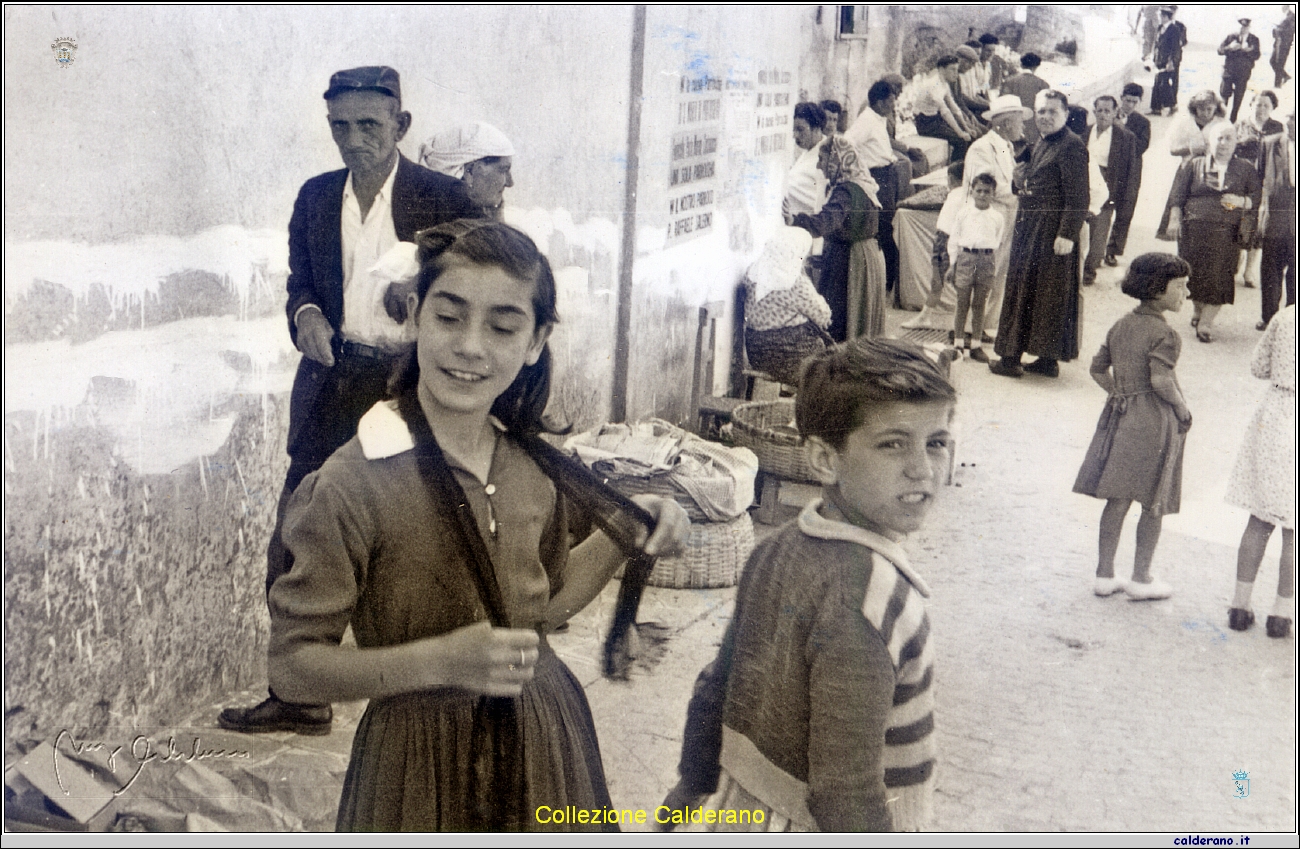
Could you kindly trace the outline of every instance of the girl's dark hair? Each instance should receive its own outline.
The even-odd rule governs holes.
[[[522,283],[532,287],[532,304],[537,328],[558,323],[556,283],[549,262],[527,235],[505,224],[475,220],[461,220],[422,231],[416,235],[421,269],[416,284],[417,314],[437,278],[456,263],[464,263],[497,267]],[[510,386],[494,402],[490,412],[511,432],[525,434],[558,430],[543,419],[550,393],[552,360],[548,342],[535,365],[525,365]],[[396,369],[389,383],[389,394],[395,398],[418,387],[419,378],[418,353],[413,348]]]
[[[1151,252],[1139,256],[1132,261],[1120,289],[1125,294],[1140,300],[1150,300],[1161,297],[1166,291],[1170,281],[1190,274],[1190,266],[1184,259],[1168,253],[1158,252]]]
[[[824,130],[827,119],[826,112],[818,103],[810,102],[799,102],[794,109],[794,119],[805,121],[811,129]]]
[[[870,408],[884,404],[900,402],[919,404],[934,402],[955,402],[957,394],[940,369],[917,344],[900,340],[862,337],[849,343],[835,346],[806,361],[796,400],[796,423],[803,437],[819,437],[838,450],[843,448],[850,434],[863,425]]]

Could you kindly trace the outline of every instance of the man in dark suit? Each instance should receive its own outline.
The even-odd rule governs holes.
[[[1256,61],[1260,58],[1261,50],[1258,38],[1250,32],[1251,19],[1242,17],[1238,21],[1241,30],[1226,37],[1218,49],[1218,54],[1225,57],[1220,94],[1226,106],[1230,97],[1233,102],[1229,120],[1235,124],[1246,89]]]
[[[1101,185],[1096,178],[1091,180],[1089,217],[1090,233],[1089,250],[1084,264],[1083,285],[1092,285],[1095,281],[1098,267],[1107,248],[1111,225],[1116,209],[1131,205],[1135,191],[1133,171],[1137,159],[1135,137],[1117,121],[1119,107],[1115,97],[1103,94],[1094,101],[1094,125],[1085,132],[1084,141],[1088,148],[1090,168],[1098,168]]]
[[[1174,20],[1175,6],[1163,6],[1160,11],[1161,22],[1156,39],[1155,54],[1155,61],[1157,72],[1151,97],[1151,115],[1161,115],[1166,107],[1171,108],[1171,113],[1177,111],[1177,99],[1182,52],[1187,42],[1186,29],[1181,22]]]
[[[1296,148],[1297,119],[1294,110],[1287,121],[1287,133],[1266,137],[1260,161],[1260,174],[1263,185],[1260,227],[1262,238],[1261,277],[1261,319],[1256,328],[1263,331],[1278,310],[1284,282],[1286,290],[1286,305],[1294,304],[1296,299],[1296,205],[1297,201]]]
[[[395,69],[381,66],[350,69],[333,75],[325,95],[331,132],[346,168],[313,177],[300,189],[289,225],[288,315],[290,336],[303,355],[292,389],[287,449],[291,461],[277,509],[277,520],[268,549],[267,590],[292,564],[280,537],[288,500],[301,481],[355,434],[360,416],[385,396],[387,379],[397,358],[409,347],[408,330],[387,315],[382,301],[387,282],[370,272],[377,260],[399,241],[413,241],[416,231],[476,214],[462,182],[414,164],[398,153],[397,145],[409,128],[412,116],[401,109],[400,79]],[[227,729],[248,732],[291,731],[307,734],[327,734],[331,728],[331,706],[284,703],[273,694],[255,708],[222,710],[218,724]]]
[[[1124,254],[1129,230],[1140,189],[1142,175],[1143,157],[1150,144],[1151,136],[1151,125],[1146,116],[1142,115],[1139,109],[1145,89],[1137,83],[1129,83],[1124,86],[1120,100],[1118,122],[1134,135],[1135,155],[1129,178],[1130,185],[1127,201],[1116,205],[1104,263],[1114,268],[1118,263],[1118,257]]]

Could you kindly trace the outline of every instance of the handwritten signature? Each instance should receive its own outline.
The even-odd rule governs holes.
[[[118,796],[126,792],[140,776],[147,764],[180,761],[188,763],[199,760],[210,759],[251,758],[249,751],[203,748],[199,737],[195,736],[188,751],[181,749],[174,736],[168,736],[165,745],[157,744],[145,735],[137,735],[128,746],[115,745],[102,741],[79,741],[68,729],[62,729],[53,743],[53,768],[58,785],[65,795],[71,795],[71,791],[65,784],[60,770],[61,746],[66,746],[73,755],[84,757],[87,753],[106,752],[106,768],[117,778],[117,757],[125,751],[136,765],[129,778],[114,790],[113,795]]]

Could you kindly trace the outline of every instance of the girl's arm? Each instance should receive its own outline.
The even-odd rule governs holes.
[[[1101,388],[1109,394],[1114,391],[1114,380],[1110,372],[1111,360],[1107,341],[1101,348],[1090,365],[1090,376]]]
[[[1174,371],[1178,352],[1170,330],[1170,335],[1159,343],[1149,356],[1150,381],[1153,389],[1160,398],[1173,407],[1178,420],[1185,428],[1190,426],[1191,415],[1177,382]]]
[[[547,625],[552,628],[557,627],[587,606],[602,590],[625,559],[620,549],[602,532],[596,532],[570,552],[562,588],[549,602],[546,614]],[[632,499],[648,511],[656,521],[654,530],[641,546],[650,555],[670,555],[680,551],[690,526],[690,521],[683,509],[671,499],[641,495]]]

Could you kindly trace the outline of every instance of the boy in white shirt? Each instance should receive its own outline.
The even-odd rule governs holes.
[[[958,209],[951,226],[948,243],[954,271],[954,281],[957,297],[953,331],[949,332],[949,345],[955,345],[957,334],[964,332],[968,310],[971,314],[972,331],[965,336],[970,359],[987,364],[989,358],[982,348],[985,305],[994,279],[995,267],[994,254],[1001,242],[1005,225],[1005,214],[991,206],[997,187],[997,179],[990,174],[982,173],[972,178],[968,201]]]

